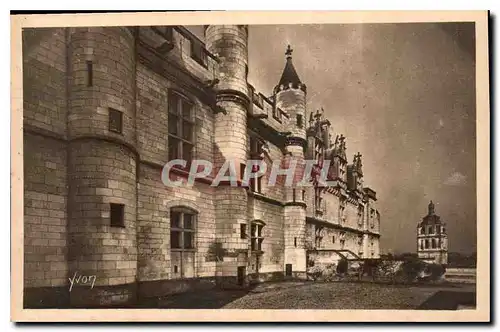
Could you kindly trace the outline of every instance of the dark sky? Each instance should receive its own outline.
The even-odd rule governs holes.
[[[262,93],[268,96],[279,79],[285,63],[285,48],[288,43],[292,45],[294,65],[301,79],[308,87],[308,113],[322,107],[333,126],[334,134],[344,134],[347,138],[347,148],[350,162],[358,150],[363,156],[365,185],[377,191],[381,220],[381,245],[383,252],[416,251],[416,225],[427,212],[427,205],[431,199],[436,203],[436,212],[447,224],[450,251],[471,252],[476,250],[475,131],[475,97],[474,28],[472,23],[444,24],[416,23],[410,24],[289,25],[249,26],[249,81]],[[202,29],[195,28],[194,32],[199,35]]]

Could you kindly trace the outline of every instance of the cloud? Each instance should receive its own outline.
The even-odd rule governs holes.
[[[459,172],[454,172],[446,179],[444,183],[445,185],[454,186],[461,186],[466,184],[467,182],[467,177],[461,173]]]

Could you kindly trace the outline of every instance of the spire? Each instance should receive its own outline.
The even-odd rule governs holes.
[[[433,202],[431,201],[433,200],[431,200],[428,206],[428,215],[434,215],[435,213],[435,207]]]
[[[289,44],[288,46],[285,53],[286,57],[286,63],[280,80],[278,84],[278,87],[282,85],[287,86],[290,82],[294,85],[301,84],[301,82],[295,69],[292,62],[292,56],[293,50]]]

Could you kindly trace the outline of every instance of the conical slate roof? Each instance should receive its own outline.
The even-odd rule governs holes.
[[[299,84],[301,84],[301,82],[292,62],[292,57],[291,55],[293,51],[290,46],[289,44],[288,47],[285,54],[286,54],[286,62],[285,67],[281,76],[278,86],[284,85],[287,86],[290,82],[294,85]]]

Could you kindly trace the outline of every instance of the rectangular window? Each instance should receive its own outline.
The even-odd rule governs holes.
[[[251,189],[253,192],[262,193],[262,176],[260,176],[256,179],[254,178],[250,179],[250,183]]]
[[[321,189],[320,188],[316,188],[315,193],[315,207],[316,213],[322,213],[321,205],[322,205]]]
[[[110,226],[115,227],[125,227],[124,220],[124,204],[120,204],[110,203]]]
[[[92,87],[93,85],[93,65],[92,61],[88,61],[86,62],[87,66],[87,85],[88,87]]]
[[[296,200],[296,189],[292,189],[293,198],[293,202],[297,201]]]
[[[108,113],[109,119],[109,131],[116,132],[114,133],[122,134],[123,128],[123,114],[122,112],[112,108],[109,108],[109,115]]]
[[[297,120],[297,127],[302,128],[303,128],[303,118],[301,114],[297,114],[296,118]]]
[[[240,238],[242,239],[246,239],[247,237],[246,231],[247,229],[247,225],[245,224],[240,224]]]
[[[335,236],[332,236],[332,242],[334,245],[335,241]]]
[[[250,158],[259,157],[260,157],[263,151],[263,147],[264,143],[259,139],[257,137],[253,137],[251,136],[249,141],[250,147]]]
[[[192,212],[188,212],[183,210],[171,210],[170,215],[170,222],[171,244],[171,248],[176,249],[194,249],[195,221],[195,216]]]
[[[294,246],[297,247],[297,237],[294,237]]]
[[[282,110],[275,105],[273,107],[273,118],[279,122],[281,123],[282,117]],[[274,99],[273,102],[275,103]]]
[[[323,227],[316,227],[315,232],[315,247],[317,248],[321,248],[322,244],[322,239],[323,239],[322,235]]]
[[[251,250],[254,251],[262,251],[262,243],[264,239],[262,234],[262,230],[264,226],[261,224],[256,223],[252,223],[251,226]]]
[[[187,99],[172,91],[169,93],[168,110],[168,152],[169,160],[178,159],[184,160],[189,164],[193,158],[195,123],[193,117],[194,113],[193,106]]]
[[[245,176],[246,166],[244,163],[240,163],[240,176],[239,176],[241,181],[242,181],[242,185],[246,185],[243,182],[245,180]]]
[[[306,195],[306,191],[304,190],[302,190],[302,201],[305,201],[306,200],[305,195]]]

